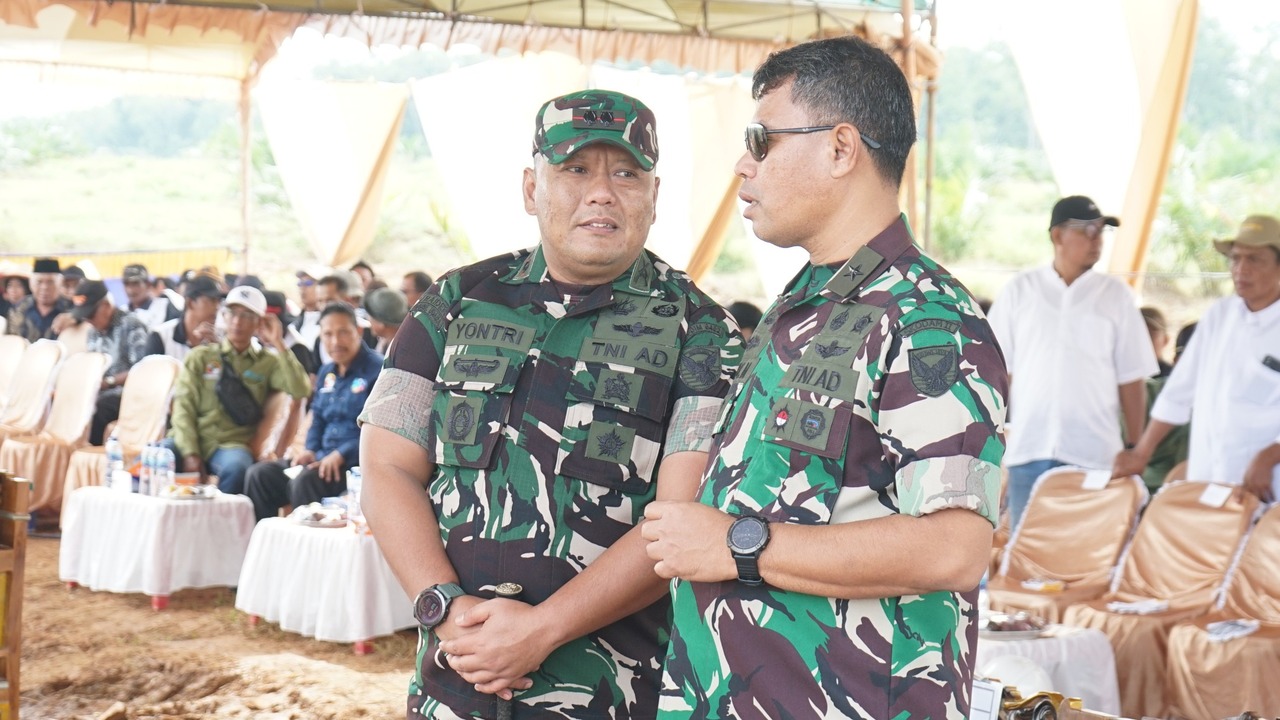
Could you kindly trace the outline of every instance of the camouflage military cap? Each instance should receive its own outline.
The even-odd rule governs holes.
[[[588,90],[565,95],[546,102],[536,115],[533,153],[543,155],[551,164],[561,164],[582,147],[601,142],[609,143],[629,151],[644,170],[652,170],[658,159],[656,119],[652,111],[638,100],[618,92],[603,90]]]

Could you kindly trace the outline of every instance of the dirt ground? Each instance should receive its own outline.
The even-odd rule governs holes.
[[[234,594],[226,588],[182,591],[172,596],[167,610],[154,611],[145,595],[69,590],[58,578],[58,539],[31,538],[28,546],[24,603],[21,675],[21,719],[96,720],[120,701],[128,714],[114,714],[114,720],[225,718],[253,718],[257,720],[314,720],[403,717],[404,698],[412,668],[416,633],[410,630],[375,640],[375,653],[357,657],[351,645],[318,641],[282,631],[269,623],[250,626],[245,615],[234,609]]]

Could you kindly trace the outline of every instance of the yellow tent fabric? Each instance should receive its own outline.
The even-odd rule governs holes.
[[[188,269],[196,269],[206,266],[213,266],[225,270],[231,269],[233,250],[226,247],[206,247],[167,251],[150,251],[111,253],[64,253],[50,256],[10,255],[0,256],[0,275],[29,275],[35,257],[56,257],[63,269],[75,264],[85,269],[88,275],[96,279],[119,278],[125,265],[137,263],[144,265],[152,275],[176,276]]]

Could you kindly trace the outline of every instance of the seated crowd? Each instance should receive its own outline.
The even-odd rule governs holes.
[[[253,500],[258,518],[273,516],[285,509],[345,493],[347,470],[358,465],[359,431],[355,421],[382,366],[383,354],[411,307],[403,291],[386,286],[363,261],[349,270],[311,269],[297,271],[297,304],[280,292],[266,289],[258,277],[224,275],[212,267],[186,271],[178,282],[152,277],[144,265],[126,265],[121,276],[126,301],[118,304],[106,284],[74,266],[62,270],[56,258],[38,258],[29,277],[6,277],[4,307],[8,333],[28,340],[81,338],[75,346],[108,356],[88,436],[91,445],[102,446],[120,413],[121,395],[131,368],[148,355],[168,355],[181,363],[163,443],[174,452],[178,472],[195,472],[216,482],[222,492],[246,494]],[[305,408],[307,419],[296,425],[307,428],[287,457],[253,457],[250,448],[270,393],[285,393]],[[402,285],[416,299],[433,282],[425,272],[405,273]],[[35,528],[56,526],[60,507],[33,507]],[[224,402],[228,383],[244,389],[240,404]]]

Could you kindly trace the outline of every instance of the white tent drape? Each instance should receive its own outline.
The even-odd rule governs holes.
[[[656,172],[661,179],[656,223],[650,233],[648,247],[677,267],[684,267],[700,241],[722,197],[733,181],[732,164],[742,152],[741,130],[755,106],[741,78],[693,80],[686,76],[585,66],[575,58],[557,53],[541,53],[490,61],[415,82],[412,90],[428,142],[445,183],[452,220],[464,227],[474,256],[481,258],[535,244],[539,238],[535,220],[524,212],[520,196],[522,170],[531,166],[533,118],[538,107],[551,97],[589,87],[608,88],[636,96],[652,109],[657,117],[660,157]]]
[[[1140,270],[1146,241],[1154,217],[1183,100],[1194,35],[1198,0],[1073,0],[1069,2],[1038,3],[1034,12],[1008,13],[1007,36],[1030,102],[1032,114],[1062,195],[1089,194],[1105,213],[1121,215],[1122,225],[1106,262],[1113,271]],[[1045,208],[1046,231],[1050,208]]]
[[[358,257],[374,238],[383,194],[383,186],[404,113],[408,92],[403,84],[316,82],[272,82],[266,77],[254,93],[271,149],[293,208],[316,257],[329,266],[345,265]]]

